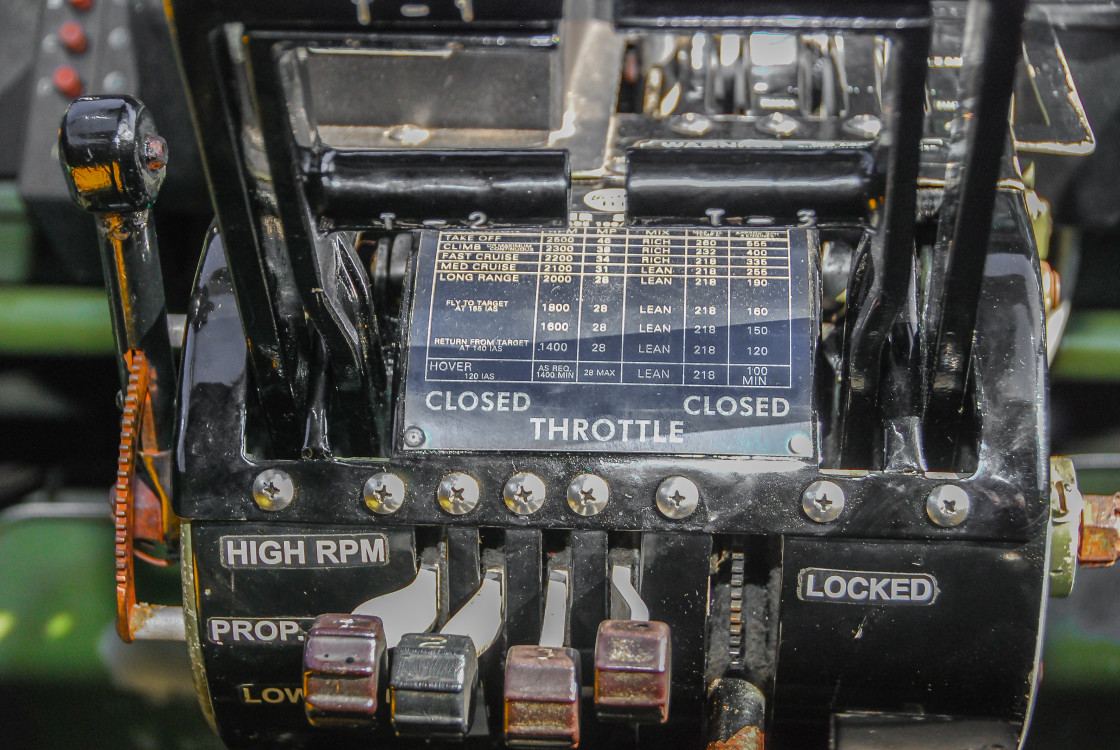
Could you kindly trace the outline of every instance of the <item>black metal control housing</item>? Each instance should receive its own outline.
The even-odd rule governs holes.
[[[698,748],[764,733],[768,748],[859,748],[882,725],[918,743],[1016,744],[1026,728],[1038,666],[1049,523],[1045,311],[1035,233],[1009,147],[1008,112],[1025,2],[1002,1],[946,2],[736,3],[621,0],[564,17],[560,2],[341,3],[327,6],[170,0],[169,9],[215,209],[190,304],[176,404],[172,504],[183,522],[187,631],[204,709],[229,747],[406,746],[451,736],[474,748],[503,746],[505,653],[541,641],[549,573],[567,572],[563,647],[574,649],[583,679],[580,747]],[[364,728],[307,722],[301,689],[304,638],[318,615],[344,613],[409,585],[421,571],[438,573],[434,624],[389,644],[387,693]],[[597,714],[589,682],[601,622],[630,618],[610,578],[621,566],[654,620],[671,631],[668,721],[634,725]],[[439,71],[510,53],[494,85],[527,108],[504,130],[498,112],[428,113]],[[489,647],[438,630],[493,576],[501,577],[501,623]],[[357,104],[381,99],[418,122],[361,121]],[[952,525],[937,507],[946,485],[969,502],[965,520]],[[316,97],[365,84],[357,71],[377,71],[345,106],[315,108]],[[610,490],[601,509],[579,504],[589,474]],[[530,505],[510,484],[529,475],[545,489]],[[606,49],[600,70],[579,67],[593,49]],[[967,123],[946,127],[952,107],[970,107]],[[739,44],[737,56],[713,54],[717,40]]]

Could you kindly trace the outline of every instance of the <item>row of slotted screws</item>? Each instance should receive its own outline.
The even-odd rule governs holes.
[[[965,522],[971,510],[971,501],[966,491],[957,485],[945,484],[934,488],[926,499],[926,510],[931,521],[940,526],[953,527]],[[840,485],[828,480],[818,480],[807,486],[802,494],[802,509],[810,519],[819,523],[831,523],[839,518],[846,505],[846,495]],[[435,495],[441,508],[450,515],[463,515],[473,510],[480,501],[480,486],[475,478],[463,472],[452,472],[442,477]],[[699,500],[699,491],[695,483],[685,477],[673,476],[662,481],[655,494],[656,508],[669,519],[685,519],[696,510]],[[543,480],[533,473],[521,472],[509,478],[503,488],[503,500],[511,512],[522,516],[534,514],[544,505],[548,493]],[[566,493],[567,502],[572,511],[581,516],[593,516],[605,510],[611,492],[606,480],[594,474],[580,474],[569,483]],[[397,474],[385,472],[372,475],[363,486],[363,498],[369,508],[377,514],[393,514],[403,506],[406,491],[404,481]],[[264,510],[277,511],[287,507],[294,498],[294,483],[287,473],[278,469],[267,469],[257,476],[253,489],[255,502]]]
[[[480,485],[474,477],[462,472],[452,472],[442,477],[436,492],[436,498],[440,507],[449,515],[463,515],[473,510],[480,501]],[[538,475],[521,471],[509,478],[502,489],[503,500],[511,512],[522,516],[534,514],[543,506],[547,497],[546,485]],[[666,479],[660,484],[655,495],[655,504],[662,514],[671,519],[682,519],[694,513],[699,501],[699,491],[695,483],[684,477],[674,476]],[[573,479],[567,487],[566,499],[571,511],[582,516],[596,516],[607,507],[611,490],[603,478],[594,474],[581,474]],[[406,493],[405,482],[397,474],[386,472],[372,475],[363,486],[363,500],[372,511],[379,514],[393,514],[403,506]],[[259,474],[254,481],[253,496],[258,506],[267,511],[279,511],[290,505],[294,498],[294,484],[289,474],[279,469],[267,469]]]

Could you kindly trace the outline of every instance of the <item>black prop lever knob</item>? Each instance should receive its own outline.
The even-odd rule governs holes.
[[[167,143],[157,132],[150,112],[140,101],[128,96],[82,97],[71,102],[64,116],[59,136],[59,155],[71,196],[78,206],[93,213],[110,213],[147,210],[154,204],[166,173]]]

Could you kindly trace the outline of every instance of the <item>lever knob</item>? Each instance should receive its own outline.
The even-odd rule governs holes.
[[[464,635],[438,634],[408,634],[403,636],[394,651],[390,676],[390,694],[393,726],[398,736],[420,736],[459,739],[466,735],[470,727],[478,674],[477,655],[471,637]]]
[[[324,614],[316,618],[305,641],[303,682],[305,711],[311,725],[360,726],[373,724],[379,705],[379,687],[384,670],[385,652],[385,632],[378,617],[348,614]]]
[[[505,674],[505,730],[507,744],[512,747],[527,746],[531,747],[574,748],[579,745],[580,705],[579,652],[571,648],[520,645],[512,647],[507,654]]]
[[[671,677],[671,642],[669,626],[662,622],[638,620],[607,620],[600,623],[595,644],[595,682],[594,691],[597,714],[600,719],[633,722],[665,722],[668,718]]]
[[[71,102],[62,121],[59,143],[59,157],[72,198],[81,208],[94,213],[114,213],[147,210],[154,204],[166,173],[167,143],[158,134],[149,111],[140,101],[128,96],[111,97],[81,97]]]

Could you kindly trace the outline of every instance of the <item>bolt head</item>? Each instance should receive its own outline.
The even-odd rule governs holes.
[[[768,117],[757,121],[756,126],[758,130],[766,134],[781,137],[788,137],[793,135],[800,127],[800,123],[794,118],[779,112],[774,112]]]
[[[426,435],[423,429],[417,426],[409,426],[404,431],[402,436],[405,446],[414,448],[422,446],[426,441]]]
[[[431,136],[430,130],[416,125],[405,123],[390,127],[385,133],[388,138],[402,143],[409,146],[416,146],[421,144],[428,140]]]
[[[804,489],[802,495],[802,508],[806,515],[812,520],[819,523],[829,523],[836,520],[842,512],[846,503],[846,497],[842,488],[834,482],[827,480],[818,480],[813,482]]]
[[[882,122],[880,118],[874,115],[868,114],[860,114],[852,117],[845,122],[842,129],[849,134],[869,139],[874,139],[878,137],[882,129]]]
[[[379,473],[370,477],[366,482],[363,488],[363,498],[366,505],[374,512],[380,514],[392,514],[399,510],[405,501],[405,483],[399,476],[393,473]]]
[[[790,435],[787,441],[787,449],[792,455],[806,457],[812,457],[814,448],[812,440],[808,434],[799,431]]]
[[[676,520],[688,517],[696,510],[699,500],[699,490],[695,483],[686,477],[678,476],[673,476],[662,481],[656,492],[655,498],[656,506],[661,513],[668,518]]]
[[[154,171],[159,171],[165,167],[167,159],[167,144],[165,139],[157,135],[152,134],[145,136],[141,144],[140,151],[142,163],[148,169]]]
[[[945,484],[937,487],[932,490],[926,501],[926,513],[934,524],[944,527],[954,527],[960,525],[968,518],[971,508],[971,501],[967,492],[962,488],[956,485]]]
[[[292,478],[284,471],[277,469],[265,469],[255,479],[253,485],[253,499],[261,509],[272,512],[279,511],[290,505],[294,498],[294,484]]]
[[[473,476],[460,472],[454,472],[446,475],[442,478],[437,489],[437,500],[441,508],[450,515],[463,515],[470,512],[477,506],[480,495],[479,483]]]
[[[604,479],[594,474],[581,474],[573,479],[567,489],[566,495],[568,504],[572,511],[582,516],[593,516],[601,512],[607,505],[610,493],[609,486]]]
[[[534,513],[542,507],[546,498],[546,488],[542,479],[537,475],[527,472],[523,472],[514,475],[506,482],[503,488],[503,498],[506,505],[512,512],[518,515],[528,515]]]
[[[701,136],[709,132],[713,125],[712,120],[705,115],[693,112],[688,112],[670,119],[670,127],[675,133],[686,136]]]

